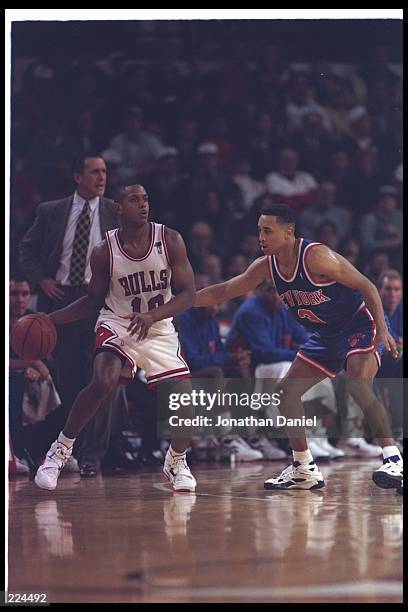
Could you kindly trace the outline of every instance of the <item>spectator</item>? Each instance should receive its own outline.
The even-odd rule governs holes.
[[[261,254],[258,235],[250,233],[245,234],[240,243],[239,252],[245,256],[250,263],[260,256]]]
[[[316,241],[323,244],[336,251],[338,250],[338,245],[339,239],[336,224],[331,221],[325,221],[316,228]]]
[[[191,174],[194,172],[196,161],[196,155],[198,144],[198,130],[197,121],[191,117],[185,117],[181,119],[175,141],[176,147],[179,153],[179,162],[181,171]]]
[[[390,268],[390,260],[388,254],[385,252],[380,250],[380,251],[374,253],[368,258],[368,262],[365,267],[364,274],[375,284],[377,284],[379,278],[382,273],[386,270]]]
[[[286,112],[288,123],[288,130],[292,131],[300,128],[304,114],[310,110],[316,111],[322,114],[324,127],[330,131],[330,124],[326,113],[324,109],[316,103],[309,79],[307,74],[303,71],[298,70],[292,73],[289,78],[288,87],[288,92],[286,108]]]
[[[349,261],[354,266],[358,269],[360,269],[360,244],[358,240],[352,236],[350,236],[342,241],[339,246],[339,253]]]
[[[390,256],[391,264],[398,268],[401,266],[402,232],[402,211],[396,208],[397,203],[396,198],[397,193],[394,187],[388,185],[381,187],[378,195],[376,207],[374,212],[366,214],[363,218],[361,228],[361,236],[362,248],[365,256],[370,256],[377,250],[381,250],[385,252]]]
[[[112,138],[108,146],[109,151],[115,151],[121,161],[120,162],[117,169],[119,182],[125,184],[129,184],[136,181],[138,177],[152,170],[155,166],[161,151],[162,143],[157,137],[147,133],[143,127],[143,115],[142,110],[138,107],[131,107],[126,110],[124,130]]]
[[[33,469],[40,463],[51,441],[65,420],[67,411],[62,406],[52,378],[54,367],[53,361],[51,357],[41,360],[24,360],[15,354],[10,345],[9,356],[9,427],[14,452],[17,457],[27,459]],[[18,319],[33,312],[29,309],[29,303],[32,296],[30,284],[22,274],[11,274],[9,288],[9,321],[11,330]],[[73,456],[68,466],[68,471],[78,471],[78,465]]]
[[[253,130],[253,134],[249,142],[248,153],[253,174],[253,178],[258,181],[262,181],[267,173],[275,165],[278,150],[283,144],[283,131],[279,127],[277,122],[272,120],[271,113],[266,111],[260,111],[255,120],[255,126]]]
[[[227,265],[226,272],[226,278],[228,279],[237,276],[242,273],[244,273],[248,266],[249,265],[248,260],[244,255],[240,254],[238,255],[234,255],[229,261]]]
[[[379,160],[378,153],[372,150],[358,152],[353,161],[348,180],[343,186],[342,195],[345,205],[352,210],[357,218],[373,210],[381,184]]]
[[[278,170],[275,172],[270,172],[265,178],[265,182],[269,193],[281,202],[289,205],[297,213],[313,201],[315,194],[317,184],[313,176],[306,172],[298,171],[298,166],[299,158],[298,154],[292,147],[282,148],[279,154],[278,165]]]
[[[377,382],[383,399],[390,413],[391,419],[391,425],[396,438],[401,441],[403,436],[403,402],[404,392],[402,387],[403,379],[403,365],[402,361],[403,347],[403,305],[402,298],[403,292],[401,275],[396,271],[397,270],[385,270],[380,276],[377,284],[382,301],[385,313],[388,317],[390,325],[391,332],[396,342],[399,353],[399,358],[397,361],[388,355],[383,356],[381,367],[377,375]]]
[[[298,152],[301,166],[316,179],[320,179],[324,169],[324,163],[328,156],[330,149],[330,143],[327,131],[324,126],[324,116],[319,112],[312,108],[305,111],[302,118],[301,126],[294,134],[291,143],[294,149]]]
[[[156,169],[143,177],[143,182],[151,200],[151,206],[154,216],[164,223],[170,226],[181,230],[185,230],[188,223],[191,219],[191,215],[186,214],[186,201],[189,197],[188,190],[188,178],[186,174],[181,172],[179,168],[179,156],[176,147],[162,147],[158,157]]]
[[[202,270],[204,274],[209,277],[211,285],[212,284],[223,282],[222,271],[222,261],[220,257],[216,255],[208,255],[205,259],[202,266]]]
[[[236,164],[236,171],[233,177],[233,181],[237,184],[241,191],[244,211],[250,211],[255,199],[265,192],[265,184],[261,181],[255,180],[251,174],[251,165],[248,159],[242,157]]]
[[[241,193],[238,187],[226,173],[220,170],[219,165],[219,159],[218,146],[211,142],[204,142],[197,149],[198,156],[197,171],[191,181],[191,200],[194,202],[200,201],[202,194],[211,191],[218,192],[226,204],[226,212],[233,215],[242,210],[242,200]]]
[[[195,272],[202,272],[202,268],[205,260],[209,255],[213,254],[220,255],[219,245],[216,244],[214,240],[214,235],[212,230],[208,223],[201,221],[194,224],[190,231],[189,242],[189,247],[188,251],[191,264]]]
[[[336,205],[336,193],[337,189],[335,185],[327,181],[323,181],[318,188],[315,202],[301,213],[297,222],[297,227],[300,235],[308,239],[316,239],[316,230],[319,225],[326,221],[332,222],[335,226],[339,240],[343,239],[349,234],[351,227],[351,216],[350,212]]]
[[[224,369],[228,361],[239,375],[247,375],[249,363],[249,352],[243,349],[238,350],[232,357],[228,355],[221,340],[219,327],[215,317],[218,308],[213,306],[206,308],[193,308],[180,314],[177,319],[181,343],[185,356],[190,368],[193,378],[207,379],[205,386],[213,391],[223,389],[225,384]],[[196,453],[205,451],[209,452],[211,446],[217,448],[219,453],[221,449],[235,451],[237,461],[249,461],[262,458],[262,453],[252,450],[239,436],[225,435],[219,441],[213,438],[210,442],[194,437],[192,444]],[[231,414],[220,407],[224,417]],[[223,431],[226,435],[230,427]],[[209,379],[213,381],[212,385]]]

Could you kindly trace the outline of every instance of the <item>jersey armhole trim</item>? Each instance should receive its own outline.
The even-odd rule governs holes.
[[[109,232],[108,230],[105,234],[106,239],[109,251],[109,256],[110,262],[109,266],[110,274],[111,279],[113,275],[113,255],[112,246],[110,240]]]
[[[166,258],[168,265],[171,266],[170,259],[168,253],[168,251],[165,236],[165,227],[162,223],[161,228],[161,233],[162,241]]]
[[[306,261],[306,254],[308,250],[309,249],[322,244],[320,243],[314,242],[316,243],[311,243],[306,246],[303,252],[303,267],[308,280],[312,284],[318,287],[322,287],[329,286],[336,284],[337,281],[333,281],[324,283],[320,283],[316,282],[312,279],[311,275],[307,268]]]

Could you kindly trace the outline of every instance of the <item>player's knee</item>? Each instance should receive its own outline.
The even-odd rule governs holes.
[[[110,394],[118,383],[118,376],[115,372],[107,371],[102,375],[94,376],[92,383],[93,389],[98,396],[104,397]]]

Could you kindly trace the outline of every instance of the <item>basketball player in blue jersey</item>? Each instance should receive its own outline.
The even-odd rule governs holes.
[[[244,273],[225,282],[205,288],[197,293],[195,307],[204,307],[231,299],[246,293],[268,279],[272,280],[285,307],[312,335],[300,349],[287,374],[280,384],[281,398],[280,411],[285,417],[301,417],[301,397],[308,389],[327,377],[334,378],[342,369],[346,371],[349,391],[367,416],[383,449],[384,464],[373,473],[373,480],[379,487],[400,489],[402,482],[402,459],[391,433],[384,407],[376,398],[372,390],[372,381],[379,367],[382,353],[384,349],[397,359],[398,354],[395,342],[388,330],[381,301],[376,287],[344,258],[324,245],[304,239],[295,237],[295,217],[292,209],[285,205],[276,204],[263,207],[259,221],[259,242],[264,255],[252,263]],[[278,476],[267,480],[264,485],[266,489],[316,489],[324,486],[323,476],[313,460],[303,428],[293,436],[288,428],[288,435],[293,451],[293,463]]]
[[[148,195],[142,185],[132,185],[119,190],[115,204],[121,219],[121,227],[107,232],[103,241],[94,248],[91,257],[92,276],[86,295],[64,308],[53,312],[50,316],[55,325],[61,325],[87,317],[100,311],[96,326],[96,338],[92,380],[77,396],[62,432],[52,445],[36,474],[35,483],[41,488],[52,490],[56,488],[58,476],[70,457],[75,439],[94,415],[105,398],[122,379],[132,379],[138,365],[145,371],[148,384],[152,387],[161,382],[177,381],[178,386],[186,385],[185,392],[190,389],[190,381],[178,381],[191,376],[187,364],[182,357],[177,334],[171,318],[194,305],[195,292],[193,271],[187,257],[184,241],[178,232],[148,220],[149,210]],[[196,483],[186,462],[185,450],[189,440],[179,437],[173,439],[166,456],[163,472],[172,484],[175,491],[195,491]],[[176,296],[172,296],[171,281],[178,292]]]

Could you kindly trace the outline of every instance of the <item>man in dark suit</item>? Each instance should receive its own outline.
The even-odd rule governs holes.
[[[91,274],[89,261],[92,250],[103,238],[106,231],[118,227],[119,221],[114,208],[113,200],[103,197],[106,185],[106,167],[104,159],[100,155],[89,153],[78,158],[74,163],[73,176],[76,186],[75,193],[63,199],[41,203],[38,207],[35,221],[20,243],[20,253],[22,268],[33,286],[38,286],[38,310],[49,313],[66,306],[85,294]],[[58,327],[58,341],[55,353],[58,386],[64,406],[69,410],[77,394],[87,383],[90,365],[89,360],[94,337],[95,316],[83,320]],[[105,437],[108,432],[94,423],[94,431],[88,430],[88,438],[92,438],[92,447],[101,445],[98,433]],[[95,451],[95,461],[89,461],[96,472],[99,467]]]

